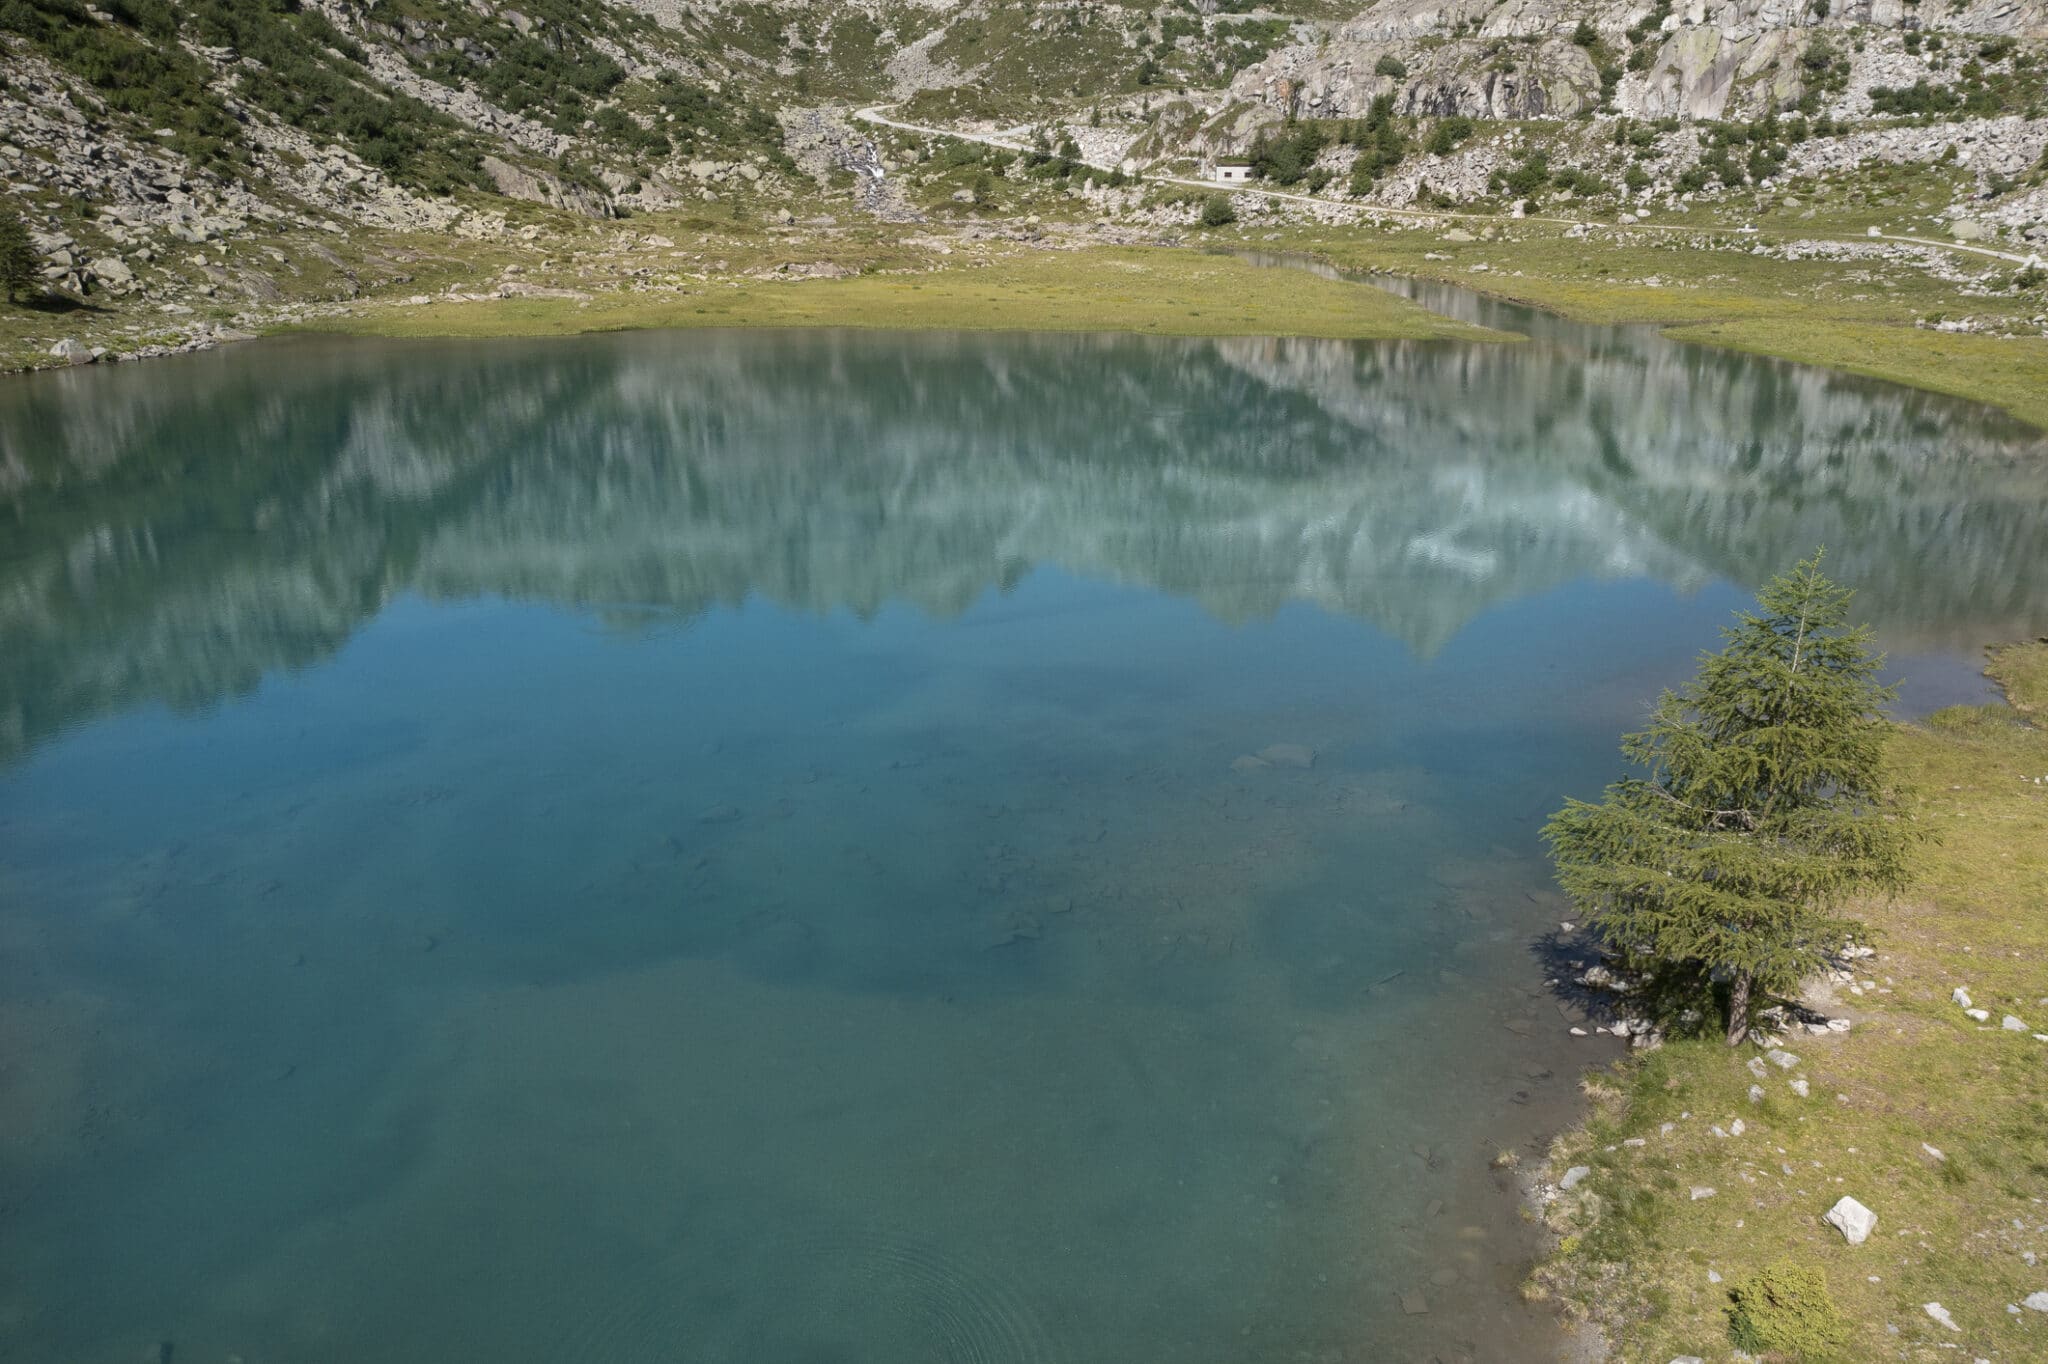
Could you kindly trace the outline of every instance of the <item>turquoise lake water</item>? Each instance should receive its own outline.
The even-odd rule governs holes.
[[[1533,1248],[1495,1151],[1531,1154],[1573,1114],[1577,1068],[1610,1056],[1544,987],[1560,918],[1536,834],[1549,811],[1617,774],[1616,741],[1763,578],[1821,544],[1892,652],[1909,711],[1984,697],[1979,646],[2048,630],[2048,450],[2015,423],[1950,400],[1417,290],[1431,305],[1531,333],[1521,346],[808,333],[662,334],[475,345],[300,342],[0,383],[0,1359],[301,1362],[1046,1361],[1543,1360],[1558,1335],[1514,1296]]]

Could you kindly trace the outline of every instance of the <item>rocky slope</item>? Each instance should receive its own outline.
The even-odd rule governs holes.
[[[425,238],[498,269],[485,243],[545,239],[577,221],[656,212],[838,212],[891,222],[921,219],[897,158],[939,155],[931,143],[893,152],[848,117],[855,105],[899,100],[907,116],[963,128],[1043,129],[1067,155],[1018,162],[1008,173],[1109,219],[1161,222],[1159,193],[1086,183],[1079,160],[1185,173],[1319,129],[1292,164],[1261,164],[1267,184],[1340,204],[1507,209],[1563,201],[1583,212],[1637,215],[1696,199],[1861,182],[1871,164],[1919,163],[1953,183],[1946,211],[1956,235],[2047,242],[2048,0],[1697,0],[1679,9],[1669,0],[1308,0],[1274,8],[1227,0],[1135,4],[1095,0],[519,0],[520,9],[482,0],[321,0],[288,10],[249,0],[0,0],[0,197],[30,220],[47,285],[65,299],[128,304],[190,341],[189,308],[340,297],[407,282],[415,268],[387,241]]]
[[[1574,4],[1561,0],[1383,0],[1343,24],[1314,31],[1238,75],[1206,128],[1214,151],[1290,119],[1362,119],[1384,98],[1395,114],[1434,122],[1453,117],[1549,125],[1591,121],[1562,139],[1566,158],[1615,178],[1640,171],[1635,197],[1648,200],[1678,187],[1691,193],[1857,168],[1867,162],[1944,162],[1975,173],[1974,198],[2017,200],[2000,211],[1959,209],[1956,216],[1989,217],[1999,228],[2039,228],[2044,204],[2037,190],[2047,138],[2048,4],[2040,0],[1903,3],[1899,0],[1709,0]],[[1421,184],[1463,200],[1498,192],[1515,140],[1483,139],[1467,153],[1442,148],[1377,200],[1412,203]],[[1733,157],[1734,175],[1722,175],[1716,144],[1695,125],[1736,125],[1735,147],[1772,148],[1768,161]],[[1684,173],[1704,163],[1714,172],[1703,184],[1686,183]],[[1341,172],[1351,163],[1340,155],[1328,163]]]

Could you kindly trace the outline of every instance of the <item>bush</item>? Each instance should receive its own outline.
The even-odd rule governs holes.
[[[1429,152],[1440,156],[1452,153],[1466,140],[1470,138],[1475,126],[1471,118],[1460,115],[1454,115],[1439,119],[1432,131],[1426,148]]]
[[[1591,48],[1599,42],[1598,32],[1589,21],[1582,19],[1577,24],[1571,37],[1572,44],[1583,48]]]
[[[1824,1276],[1818,1268],[1781,1260],[1740,1279],[1730,1291],[1730,1336],[1737,1348],[1752,1354],[1775,1353],[1795,1360],[1825,1360],[1840,1351],[1848,1339],[1848,1325],[1828,1294]]]
[[[1204,203],[1201,215],[1201,222],[1203,226],[1212,228],[1225,226],[1235,222],[1237,218],[1234,206],[1229,196],[1219,193],[1209,195]]]
[[[1407,70],[1404,63],[1391,54],[1384,54],[1378,58],[1374,69],[1376,75],[1399,80],[1406,76]]]
[[[40,292],[40,274],[41,258],[34,248],[28,230],[19,213],[11,206],[0,204],[0,289],[11,304],[19,294],[33,297]]]
[[[1253,173],[1262,179],[1283,185],[1292,185],[1302,180],[1328,142],[1327,136],[1318,124],[1305,122],[1288,126],[1278,138],[1269,138],[1262,132],[1256,136],[1249,153]]]
[[[1546,154],[1540,150],[1529,152],[1524,161],[1504,175],[1501,180],[1504,188],[1517,198],[1527,198],[1534,195],[1548,184],[1551,178],[1551,172]]]
[[[1394,115],[1392,96],[1383,94],[1373,99],[1366,120],[1347,129],[1346,138],[1359,149],[1353,164],[1349,188],[1354,196],[1367,195],[1386,172],[1399,164],[1408,152],[1408,140],[1401,121]]]

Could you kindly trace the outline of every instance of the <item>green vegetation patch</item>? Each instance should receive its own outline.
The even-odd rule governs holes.
[[[1727,252],[1668,242],[1664,233],[1627,233],[1600,239],[1595,249],[1544,227],[1516,228],[1514,241],[1454,244],[1428,232],[1299,236],[1286,243],[1346,266],[1438,279],[1554,311],[1576,320],[1602,324],[1662,323],[1670,336],[1833,368],[1995,405],[2036,426],[2048,430],[2048,339],[1945,332],[1923,324],[1951,310],[1984,313],[1997,305],[1905,265],[1874,282],[1867,263],[1749,256],[1750,240],[1730,238]],[[2023,323],[2034,308],[2031,295],[2013,294],[2009,314]],[[1469,270],[1479,260],[1495,267],[1481,276]]]
[[[1595,1105],[1585,1125],[1556,1143],[1554,1162],[1588,1164],[1594,1173],[1550,1210],[1563,1244],[1531,1286],[1605,1327],[1620,1362],[1660,1364],[1685,1353],[1722,1360],[1736,1347],[1784,1360],[2036,1359],[2048,1352],[2048,1320],[2014,1306],[2043,1288],[2042,1206],[2048,1199],[2048,1044],[2033,1038],[2048,1025],[2048,783],[2048,731],[2031,722],[2048,713],[2048,642],[1996,649],[1989,670],[2005,687],[2010,705],[1943,712],[1924,726],[1894,726],[1888,759],[1912,795],[1904,818],[1935,836],[1916,850],[1910,884],[1898,898],[1866,903],[1859,912],[1878,934],[1879,956],[1857,962],[1852,983],[1828,982],[1827,1013],[1854,1022],[1847,1035],[1785,1035],[1786,1067],[1715,1040],[1670,1042],[1586,1083]],[[1853,1246],[1821,1217],[1846,1194],[1879,1218],[1867,1242]],[[1990,1017],[1979,1023],[1951,995],[1959,987]],[[1959,1329],[1951,1330],[1926,1310],[1938,1303]],[[2026,1032],[2000,1026],[2007,1013],[2025,1022]]]
[[[320,329],[395,336],[555,335],[650,327],[818,326],[911,329],[1139,332],[1166,335],[1293,335],[1364,339],[1509,340],[1505,334],[1449,320],[1369,286],[1329,280],[1303,271],[1270,271],[1230,257],[1164,248],[1021,253],[976,266],[793,282],[714,283],[666,294],[598,295],[590,299],[518,299],[377,310],[320,324]]]
[[[1828,1292],[1825,1276],[1817,1267],[1783,1259],[1744,1276],[1730,1289],[1730,1336],[1736,1347],[1751,1354],[1815,1361],[1836,1357],[1848,1340],[1848,1325]]]

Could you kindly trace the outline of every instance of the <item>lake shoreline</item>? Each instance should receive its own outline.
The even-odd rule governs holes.
[[[1472,1042],[1457,1083],[1411,1085],[1393,1122],[1361,1110],[1343,1148],[1394,1184],[1393,1194],[1341,1202],[1353,1220],[1388,1214],[1379,1265],[1329,1291],[1395,1314],[1389,1331],[1455,1334],[1468,1315],[1496,1340],[1550,1341],[1548,1309],[1521,1297],[1547,1232],[1526,1218],[1527,1170],[1590,1118],[1573,1084],[1588,1052],[1620,1046],[1559,1006],[1571,930],[1529,832],[1558,797],[1605,767],[1614,722],[1655,680],[1623,669],[1587,688],[1577,612],[1555,610],[1555,592],[1620,576],[1661,584],[1612,608],[1669,659],[1693,648],[1709,617],[1672,631],[1673,607],[1702,588],[1697,564],[1776,555],[1743,520],[1756,468],[1726,459],[1719,414],[1743,413],[1770,470],[1807,471],[1815,507],[1844,507],[1850,524],[1900,526],[1902,538],[1845,543],[1881,620],[1955,642],[1989,611],[2031,601],[2040,496],[2013,497],[2039,445],[2010,421],[1920,394],[1728,356],[1703,360],[1647,331],[1561,323],[1464,294],[1427,314],[1479,332],[1526,322],[1531,340],[1514,346],[1360,348],[1316,338],[1179,344],[1140,335],[832,334],[818,328],[698,336],[686,331],[376,346],[313,336],[169,373],[92,373],[20,391],[30,463],[48,471],[19,511],[52,565],[69,565],[80,525],[104,543],[161,542],[189,497],[220,496],[202,525],[303,526],[308,534],[195,538],[145,566],[114,554],[95,576],[95,600],[114,600],[117,568],[138,573],[137,600],[171,610],[147,638],[207,638],[217,565],[191,551],[229,549],[254,586],[327,571],[319,537],[343,486],[348,543],[380,543],[379,516],[394,516],[400,541],[299,651],[252,654],[230,672],[252,679],[330,659],[409,582],[451,599],[506,593],[567,608],[667,602],[692,620],[745,600],[824,615],[911,603],[944,616],[1017,591],[1021,564],[1111,584],[1149,583],[1231,627],[1300,620],[1297,603],[1374,627],[1335,631],[1436,669],[1422,726],[1548,696],[1552,722],[1606,706],[1571,745],[1531,754],[1493,842],[1443,850],[1384,897],[1339,877],[1274,899],[1271,925],[1313,924],[1329,944],[1294,943],[1302,985],[1393,997],[1403,1017],[1342,1038],[1313,1019],[1271,1048],[1340,1105],[1370,1095],[1413,1040],[1456,1031]],[[1436,810],[1466,829],[1499,774],[1455,762],[1439,777],[1403,750],[1403,723],[1340,684],[1373,677],[1320,659],[1312,673],[1345,692],[1325,730],[1288,719],[1204,755],[1159,788],[1214,799],[1163,825],[1153,855],[1208,819],[1273,821],[1261,839],[1300,838],[1318,810],[1334,830]],[[1046,953],[1063,930],[1136,931],[1125,857],[1085,851],[1117,890],[1001,919],[968,960]],[[77,475],[136,445],[112,398],[126,390],[170,448],[212,452],[168,487],[115,475],[96,507]],[[678,816],[685,836],[732,838],[749,810],[817,798],[816,770],[774,798],[708,790]],[[1234,958],[1256,925],[1212,919],[1199,897],[1172,896],[1175,953]],[[1511,668],[1461,674],[1474,623],[1512,601],[1540,627],[1515,642]],[[1906,572],[1927,550],[1904,527],[1977,526],[1976,554]],[[1259,1170],[1258,1207],[1334,1202],[1295,1194],[1297,1151]],[[859,559],[899,574],[853,574],[840,548],[878,537],[873,506],[903,538]],[[1849,540],[1834,515],[1759,529],[1798,542]],[[801,961],[813,929],[778,921],[763,951]],[[1164,488],[1172,489],[1171,535],[1136,538]],[[336,415],[276,436],[268,414],[323,411],[326,394]],[[60,713],[30,705],[32,744],[73,727]],[[758,435],[758,458],[730,430],[694,425],[721,409]],[[398,934],[444,965],[445,926]],[[291,455],[303,459],[304,505],[277,495]],[[861,754],[845,771],[901,773],[897,754]],[[678,856],[674,828],[647,832],[659,869]],[[824,476],[817,496],[792,496],[787,479],[801,469]],[[1333,1257],[1293,1239],[1312,1283]],[[1428,302],[1359,289],[1400,317]],[[928,577],[930,543],[969,546]],[[1315,274],[1267,269],[1257,279],[1288,290]],[[1213,842],[1167,859],[1180,875],[1198,867]],[[1380,857],[1411,858],[1420,840],[1400,835]],[[1559,733],[1543,717],[1500,733]],[[1427,905],[1428,934],[1399,918]],[[1297,740],[1332,757],[1302,765]],[[1285,759],[1249,756],[1279,738]],[[1087,406],[1090,381],[1120,375]],[[1544,557],[1502,558],[1533,541]],[[1722,493],[1701,508],[1703,477]]]
[[[1218,232],[1144,244],[1105,233],[911,247],[890,239],[736,240],[722,272],[695,271],[651,287],[629,254],[606,268],[626,278],[608,279],[515,252],[491,276],[456,269],[438,294],[381,292],[367,298],[215,318],[212,331],[138,348],[141,359],[267,334],[309,330],[365,335],[474,338],[713,326],[1114,332],[1211,337],[1308,335],[1348,339],[1511,339],[1348,297],[1342,289],[1306,282],[1277,291],[1213,263],[1217,251],[1295,251],[1347,270],[1447,283],[1582,322],[1658,327],[1673,339],[1748,351],[1987,403],[2048,431],[2048,339],[1941,330],[1943,308],[1983,307],[1983,299],[1909,268],[1881,302],[1848,292],[1842,262],[1758,260],[1736,251],[1685,250],[1617,231],[1596,252],[1558,233],[1527,229],[1519,240],[1450,239],[1428,230],[1330,233],[1292,229],[1259,237]],[[60,367],[13,352],[12,370]]]
[[[1533,1202],[1556,1248],[1532,1278],[1532,1289],[1608,1339],[1618,1358],[1657,1360],[1725,1348],[1728,1286],[1786,1256],[1821,1269],[1849,1333],[1848,1358],[1934,1346],[2005,1358],[2041,1350],[2048,1316],[2016,1305],[2048,1287],[2037,1208],[2048,1195],[2048,1143],[2030,1117],[2048,1098],[2048,974],[2036,900],[2044,877],[2037,849],[2048,845],[2048,729],[2048,641],[1992,648],[1987,672],[2005,687],[2006,701],[1948,708],[1894,731],[1894,760],[1915,801],[1915,817],[1939,834],[1899,898],[1863,907],[1879,950],[1843,978],[1808,983],[1801,1004],[1852,1025],[1845,1035],[1782,1028],[1775,1044],[1789,1060],[1756,1074],[1764,1049],[1706,1039],[1670,1043],[1589,1077],[1590,1115],[1556,1139]],[[1844,1194],[1877,1211],[1871,1246],[1849,1246],[1820,1216]],[[1940,1302],[1959,1325],[1952,1332],[1921,1305]],[[1569,1193],[1557,1181],[1572,1165],[1589,1170]]]

